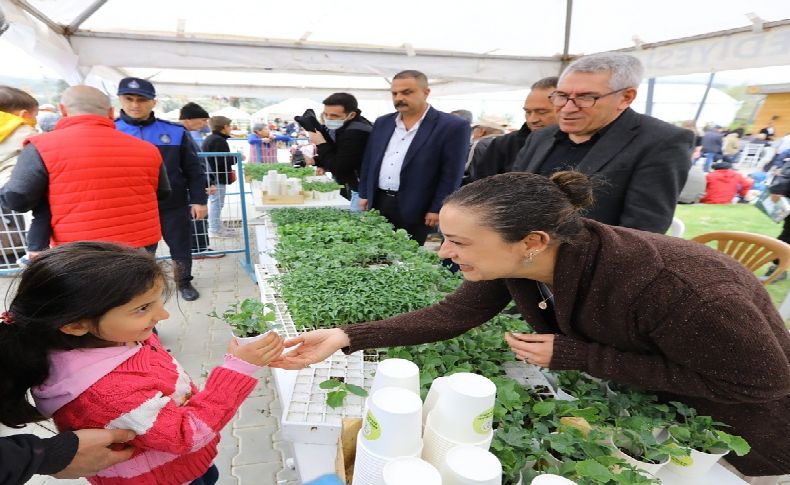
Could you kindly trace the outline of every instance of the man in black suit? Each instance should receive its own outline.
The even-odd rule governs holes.
[[[363,157],[359,186],[360,206],[361,210],[376,209],[396,227],[406,230],[420,245],[424,244],[429,229],[438,225],[439,214],[444,198],[460,186],[469,145],[470,125],[460,117],[439,111],[430,106],[427,101],[430,90],[426,76],[418,71],[408,70],[395,74],[391,86],[393,104],[397,112],[379,117],[373,125]]]
[[[531,134],[517,157],[513,170],[550,175],[557,171],[574,169],[601,181],[595,192],[596,203],[586,216],[599,222],[664,234],[670,226],[680,191],[684,185],[690,168],[693,133],[651,117],[636,113],[629,107],[636,97],[644,69],[636,57],[620,53],[605,53],[583,57],[570,64],[561,75],[557,89],[551,96],[559,124]]]

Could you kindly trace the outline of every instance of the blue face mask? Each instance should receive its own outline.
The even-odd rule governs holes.
[[[328,129],[333,130],[340,129],[338,128],[342,127],[345,122],[345,120],[325,120],[325,125]]]

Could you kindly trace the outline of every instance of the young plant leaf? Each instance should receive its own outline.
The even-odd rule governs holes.
[[[352,394],[362,397],[366,397],[368,396],[368,392],[364,389],[361,387],[351,384],[346,383],[344,384],[345,390],[346,390]]]
[[[339,380],[332,378],[319,383],[319,387],[322,389],[332,389],[336,388],[342,384]]]
[[[344,390],[339,390],[337,391],[330,391],[327,395],[326,402],[330,407],[335,408],[341,407],[348,392]]]

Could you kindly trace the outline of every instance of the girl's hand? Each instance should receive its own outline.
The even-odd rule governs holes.
[[[333,329],[322,329],[309,332],[284,343],[286,348],[296,347],[289,352],[283,354],[272,362],[269,367],[276,367],[286,369],[302,369],[311,364],[323,361],[338,350],[350,345],[349,338],[342,329],[337,328]]]
[[[553,353],[554,334],[527,334],[511,333],[509,332],[505,334],[505,339],[517,358],[531,364],[548,368],[550,364]]]
[[[274,359],[280,356],[283,350],[283,339],[276,332],[272,331],[260,340],[241,345],[234,339],[231,339],[228,349],[228,353],[251,364],[259,366],[266,366]]]

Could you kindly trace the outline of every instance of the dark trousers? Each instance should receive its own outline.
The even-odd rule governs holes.
[[[404,220],[400,211],[397,193],[394,193],[389,191],[377,190],[373,204],[373,208],[378,210],[396,229],[404,229],[420,246],[424,245],[427,236],[431,228],[425,225],[423,221],[416,223],[408,223]]]
[[[192,229],[190,208],[188,205],[174,208],[160,208],[160,221],[163,238],[169,249],[171,257],[175,265],[175,280],[179,288],[190,282],[192,279],[191,271],[192,267],[191,244],[191,235]]]
[[[193,481],[188,485],[214,485],[218,480],[219,475],[218,470],[216,466],[212,464],[212,465],[204,475]]]

